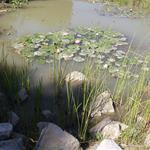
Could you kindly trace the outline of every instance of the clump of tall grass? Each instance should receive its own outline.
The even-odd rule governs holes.
[[[103,83],[101,79],[100,81],[100,78],[95,78],[98,73],[101,78],[102,78],[102,76],[100,76],[100,68],[93,68],[94,64],[86,64],[83,70],[82,71],[86,78],[86,80],[82,81],[79,85],[73,86],[71,81],[67,82],[65,82],[65,78],[66,72],[62,70],[62,69],[60,63],[56,64],[60,66],[54,67],[60,70],[59,71],[54,70],[54,74],[55,78],[54,83],[57,83],[56,93],[58,94],[58,90],[60,93],[65,88],[66,93],[66,97],[62,103],[63,98],[61,99],[61,103],[58,109],[57,108],[59,114],[58,119],[59,117],[62,122],[60,123],[61,127],[63,121],[63,127],[66,128],[71,128],[74,135],[78,137],[80,141],[85,142],[87,139],[88,130],[90,117],[91,111],[91,103],[95,100],[97,95],[103,90]],[[60,72],[60,75],[56,74]],[[103,80],[104,82],[104,77]]]
[[[20,102],[20,100],[18,94],[18,93],[22,88],[26,88],[28,91],[30,87],[29,75],[28,72],[28,68],[26,66],[18,67],[14,64],[10,65],[7,63],[7,56],[4,54],[2,54],[0,62],[0,83],[1,87],[4,91],[8,98],[9,102],[12,106],[17,105],[15,104]]]
[[[41,111],[42,103],[41,104],[43,94],[42,91],[42,81],[39,81],[39,82],[34,88],[35,93],[34,96],[35,94],[34,99],[34,112],[36,113],[34,113],[36,121],[39,121],[39,119],[41,115]]]
[[[121,141],[123,141],[128,144],[129,143],[135,144],[139,144],[143,142],[146,131],[147,130],[146,125],[150,120],[150,114],[149,116],[150,110],[149,112],[150,104],[149,100],[145,100],[143,99],[144,91],[145,88],[150,76],[150,73],[148,68],[149,64],[149,56],[147,56],[144,61],[144,62],[140,68],[138,68],[138,73],[139,77],[135,79],[131,80],[128,81],[127,77],[126,79],[126,72],[123,77],[117,81],[115,90],[114,99],[121,105],[123,105],[124,109],[123,115],[121,120],[129,126],[122,134],[120,138],[121,138]],[[139,116],[143,118],[143,120],[139,122],[138,120]],[[122,103],[122,98],[125,97],[124,99],[124,103]],[[132,68],[133,70],[133,66],[129,66]],[[126,95],[125,93],[126,91]]]

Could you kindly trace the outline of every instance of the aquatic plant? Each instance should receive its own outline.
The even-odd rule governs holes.
[[[123,36],[119,33],[114,32],[110,30],[108,31],[104,31],[99,28],[81,28],[81,27],[76,29],[62,32],[62,31],[52,33],[42,34],[35,34],[32,36],[23,37],[13,46],[18,53],[22,55],[26,58],[31,61],[33,61],[36,59],[41,59],[45,62],[47,62],[47,60],[52,59],[54,54],[59,54],[57,59],[62,59],[69,60],[75,56],[73,55],[78,55],[78,54],[84,57],[95,53],[95,54],[99,54],[100,52],[104,52],[105,50],[110,49],[118,43],[122,37]],[[78,59],[74,59],[75,61]]]
[[[14,7],[15,8],[21,8],[24,4],[28,3],[28,0],[10,0]]]

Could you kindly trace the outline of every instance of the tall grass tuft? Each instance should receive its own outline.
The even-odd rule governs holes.
[[[27,66],[17,67],[14,62],[12,65],[9,65],[7,62],[7,56],[5,55],[3,55],[0,61],[0,81],[1,87],[4,91],[8,97],[10,105],[17,105],[15,104],[20,102],[20,100],[18,94],[19,90],[21,90],[23,88],[27,88],[25,89],[29,90],[30,86],[29,76]]]

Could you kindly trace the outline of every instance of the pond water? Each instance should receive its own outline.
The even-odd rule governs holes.
[[[26,8],[15,11],[2,16],[0,16],[0,28],[4,29],[8,31],[8,36],[4,36],[7,38],[17,37],[28,34],[32,34],[38,32],[45,33],[51,31],[58,30],[64,28],[70,28],[78,26],[100,26],[104,28],[111,28],[115,30],[123,33],[131,39],[134,39],[133,45],[138,49],[142,48],[142,52],[143,54],[143,48],[147,49],[150,43],[149,39],[150,35],[150,23],[149,19],[134,19],[125,17],[117,16],[119,17],[107,15],[103,16],[100,12],[103,5],[101,4],[92,4],[84,1],[72,0],[74,1],[68,0],[46,0],[44,1],[31,1],[28,7]],[[2,35],[1,39],[5,37]]]
[[[107,14],[103,15],[100,13],[103,6],[102,4],[95,4],[89,3],[85,1],[72,0],[46,0],[42,1],[30,1],[28,8],[19,9],[13,12],[0,16],[0,29],[4,30],[4,34],[0,35],[0,45],[2,48],[2,42],[6,43],[6,49],[4,50],[9,50],[9,57],[10,63],[13,59],[18,64],[24,63],[23,58],[17,54],[10,50],[9,45],[9,43],[12,43],[15,39],[25,35],[36,33],[47,33],[47,32],[60,30],[68,28],[74,28],[80,26],[88,27],[95,26],[99,26],[103,28],[110,28],[114,30],[114,31],[118,31],[124,34],[128,39],[131,44],[133,49],[140,54],[143,55],[147,54],[149,52],[150,38],[150,20],[147,18],[138,19],[126,18],[128,17],[115,16]],[[50,69],[49,64],[44,65],[34,64],[31,68],[37,68],[36,72],[34,75],[33,79],[36,81],[42,77],[45,84],[48,84]],[[79,70],[79,65],[73,63],[71,68],[70,66],[70,70]]]

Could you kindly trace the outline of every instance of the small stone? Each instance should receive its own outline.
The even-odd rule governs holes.
[[[10,112],[8,113],[9,121],[13,126],[16,126],[18,123],[20,119],[16,113],[14,112]]]
[[[22,102],[24,101],[29,97],[25,88],[22,88],[18,93],[18,95]]]
[[[109,139],[104,139],[97,148],[96,150],[122,150],[113,140]]]
[[[0,140],[3,140],[9,138],[13,130],[13,128],[12,124],[8,123],[0,123]]]

